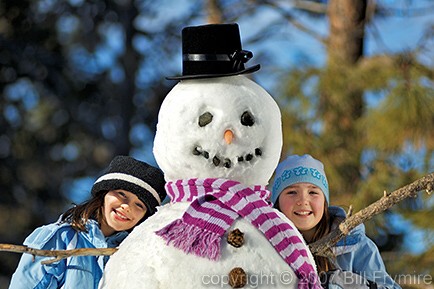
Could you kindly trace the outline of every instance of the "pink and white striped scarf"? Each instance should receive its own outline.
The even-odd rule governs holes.
[[[192,202],[182,218],[174,221],[155,233],[174,245],[187,253],[192,253],[198,256],[216,260],[220,257],[220,249],[221,239],[234,221],[239,217],[244,218],[264,234],[277,251],[294,272],[299,279],[298,288],[321,288],[315,266],[308,257],[307,248],[290,224],[281,219],[268,202],[270,193],[264,186],[258,186],[246,187],[238,182],[225,179],[207,178],[209,179],[195,179],[181,180],[166,183],[166,190],[171,199],[171,203],[182,202]]]

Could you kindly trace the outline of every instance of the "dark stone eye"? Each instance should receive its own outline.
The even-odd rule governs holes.
[[[213,160],[212,160],[214,165],[217,166],[220,164],[220,159],[216,156],[214,156]]]
[[[199,119],[198,123],[200,127],[203,127],[207,125],[212,121],[213,117],[213,115],[211,113],[207,112],[203,113],[199,118]]]
[[[250,112],[246,111],[241,115],[241,124],[245,126],[252,126],[255,122],[254,118],[251,114]]]

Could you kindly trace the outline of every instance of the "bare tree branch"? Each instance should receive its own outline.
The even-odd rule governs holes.
[[[72,256],[108,256],[114,254],[117,250],[117,248],[84,248],[68,250],[44,250],[31,248],[26,246],[6,244],[0,244],[0,251],[31,254],[34,256],[41,256],[54,257],[53,259],[45,260],[40,263],[45,264],[50,264],[69,257]]]
[[[383,197],[379,200],[373,203],[367,207],[361,210],[352,216],[348,217],[341,223],[337,229],[333,231],[325,237],[309,245],[311,251],[313,255],[320,256],[331,257],[331,247],[335,245],[338,241],[349,233],[353,229],[357,226],[363,223],[374,216],[384,211],[403,200],[409,197],[415,197],[419,191],[425,190],[429,194],[431,194],[434,188],[434,172],[417,180],[412,183],[401,188],[389,194],[385,192]]]
[[[322,14],[326,14],[327,10],[327,4],[309,1],[301,0],[294,0],[293,3],[294,7],[298,9],[307,11],[313,13]]]
[[[383,15],[388,16],[407,18],[414,17],[418,17],[432,14],[434,10],[434,6],[428,6],[423,7],[411,8],[408,6],[401,8],[399,8],[389,7],[385,5],[377,5],[376,12]]]
[[[305,25],[299,21],[296,20],[296,16],[295,18],[288,10],[283,7],[276,5],[274,2],[270,1],[265,1],[261,2],[263,5],[267,5],[271,7],[276,11],[280,13],[285,19],[295,27],[301,31],[309,35],[314,38],[318,41],[323,44],[327,44],[326,43],[325,37],[321,35],[315,31],[309,28]],[[297,7],[295,8],[301,8],[299,7],[295,6]]]

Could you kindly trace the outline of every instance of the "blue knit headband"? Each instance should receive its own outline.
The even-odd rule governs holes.
[[[287,187],[293,184],[304,182],[313,184],[322,190],[326,199],[327,203],[329,203],[329,188],[323,164],[306,153],[304,156],[294,155],[289,156],[279,164],[276,170],[275,176],[272,188],[272,203],[276,202],[281,192]]]

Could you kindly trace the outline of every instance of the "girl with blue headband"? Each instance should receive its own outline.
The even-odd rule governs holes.
[[[312,243],[324,237],[337,227],[346,216],[344,210],[339,207],[329,206],[329,187],[323,164],[318,160],[307,154],[302,156],[296,155],[289,156],[277,166],[272,187],[272,200],[275,207],[291,220],[304,237],[307,243]],[[329,276],[324,287],[328,288],[400,288],[388,274],[378,249],[374,242],[365,235],[365,229],[363,223],[355,228],[343,239],[338,242],[332,249],[336,258],[333,263],[326,257],[315,257],[319,272],[324,276]],[[351,284],[344,283],[351,279],[341,275],[346,272],[353,272],[363,280],[367,281],[359,287],[355,287]],[[330,272],[340,272],[331,276]]]

